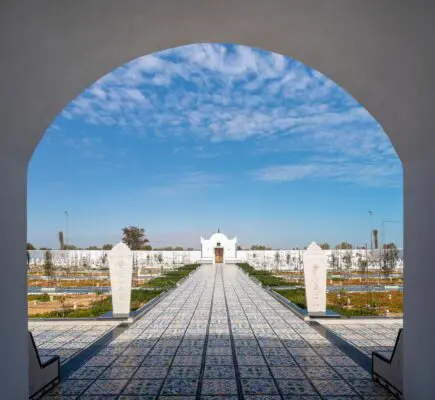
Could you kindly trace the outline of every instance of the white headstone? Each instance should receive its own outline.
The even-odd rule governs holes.
[[[309,245],[303,256],[304,273],[307,307],[308,315],[324,315],[326,311],[326,276],[327,262],[325,253],[320,246],[319,246],[314,242]]]
[[[130,312],[132,278],[133,262],[133,253],[125,243],[117,243],[108,254],[108,258],[111,284],[113,315],[116,316],[128,316]]]

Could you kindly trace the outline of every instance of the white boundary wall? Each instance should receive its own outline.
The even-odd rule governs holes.
[[[237,262],[249,262],[255,269],[284,270],[303,270],[302,261],[305,250],[264,250],[260,251],[248,250],[239,250],[236,254]],[[201,250],[187,251],[153,251],[134,251],[134,265],[140,268],[162,268],[167,269],[186,264],[202,263]],[[63,268],[91,269],[108,268],[107,255],[108,251],[96,250],[71,250],[67,251],[51,250],[52,260],[55,266]],[[360,269],[360,260],[366,260],[366,250],[325,250],[328,269],[332,269],[333,261],[335,257],[338,269],[346,270],[345,255],[350,254],[351,269]],[[30,250],[30,267],[42,266],[44,262],[44,256],[45,250]],[[372,252],[367,251],[369,269],[379,269],[380,254],[378,249]],[[394,268],[403,269],[403,251],[399,248],[399,259]]]

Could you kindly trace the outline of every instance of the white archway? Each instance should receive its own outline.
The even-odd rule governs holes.
[[[130,60],[159,50],[195,42],[233,42],[266,49],[292,57],[324,73],[354,96],[383,126],[403,162],[405,187],[406,296],[405,301],[405,395],[409,398],[430,398],[432,391],[432,372],[435,366],[434,319],[427,318],[435,301],[435,293],[431,279],[435,275],[430,252],[435,222],[435,158],[431,155],[435,144],[433,133],[434,119],[435,85],[432,77],[435,53],[432,41],[435,36],[433,20],[435,5],[430,2],[369,2],[365,0],[308,1],[296,0],[225,0],[210,2],[191,0],[128,1],[98,0],[91,2],[21,2],[7,0],[2,3],[0,15],[1,84],[0,95],[1,112],[0,125],[0,225],[2,258],[0,288],[0,304],[9,304],[1,310],[7,324],[0,332],[0,348],[2,371],[0,386],[5,398],[25,399],[27,395],[27,317],[25,296],[26,288],[26,182],[27,164],[46,128],[67,103],[98,78]]]

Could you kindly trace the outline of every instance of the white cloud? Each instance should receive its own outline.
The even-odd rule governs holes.
[[[400,164],[387,159],[384,164],[378,163],[359,163],[351,162],[347,159],[343,158],[333,159],[323,158],[317,162],[288,165],[284,165],[270,166],[251,173],[255,180],[271,183],[277,183],[290,182],[300,180],[317,180],[336,181],[358,185],[373,187],[399,187],[401,184],[401,177],[402,173]]]
[[[221,186],[222,177],[218,175],[200,171],[193,172],[189,172],[181,174],[160,176],[160,179],[168,183],[161,185],[156,185],[148,187],[145,191],[158,195],[168,196],[183,195],[207,188],[215,188]]]
[[[400,164],[392,147],[379,125],[352,97],[322,74],[283,56],[243,46],[227,46],[219,44],[196,44],[168,50],[137,59],[102,78],[71,103],[62,114],[68,119],[81,119],[90,124],[106,125],[161,138],[175,137],[188,138],[215,143],[253,140],[257,144],[257,154],[278,153],[311,152],[310,158],[324,154],[328,157],[343,157],[348,172],[352,170],[354,164],[367,162],[366,173],[380,175],[386,158]],[[321,174],[315,173],[321,163],[304,158],[299,165],[285,165],[277,169],[263,171],[263,181],[278,181],[280,176],[295,177],[304,175],[317,179],[343,179],[334,172],[343,168],[337,163],[331,163],[337,167]],[[359,183],[364,184],[365,180],[361,174],[357,174]],[[390,174],[384,179],[389,182]]]

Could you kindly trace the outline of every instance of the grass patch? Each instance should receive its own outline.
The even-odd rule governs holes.
[[[375,316],[380,315],[379,311],[374,309],[360,308],[349,308],[336,304],[331,304],[328,293],[327,300],[327,309],[347,317],[356,316]],[[298,288],[293,290],[276,290],[276,292],[284,297],[300,308],[305,309],[307,308],[306,304],[305,289]]]
[[[47,294],[35,294],[31,295],[28,295],[28,301],[36,301],[34,300],[41,302],[46,302],[50,301],[50,296]]]
[[[174,286],[177,282],[186,277],[193,271],[199,267],[199,264],[190,264],[165,272],[162,276],[152,279],[143,285],[141,287],[165,288],[165,289]]]
[[[59,311],[53,311],[45,313],[31,315],[29,318],[93,318],[98,317],[112,310],[112,301],[111,296],[109,296],[101,300],[94,301],[91,306],[85,309],[79,309],[75,310],[71,309],[67,309]],[[135,311],[158,295],[164,291],[162,290],[142,290],[132,290],[131,297],[131,311]]]
[[[273,275],[270,271],[260,270],[255,269],[247,263],[241,263],[237,264],[241,269],[245,271],[248,275],[254,277],[264,285],[273,287],[280,286],[294,286],[298,284],[293,282],[288,282],[279,277]]]

